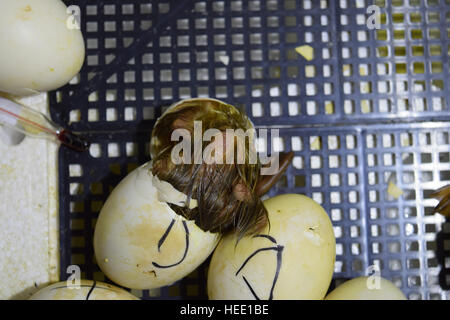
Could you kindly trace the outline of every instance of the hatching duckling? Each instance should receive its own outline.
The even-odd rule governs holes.
[[[245,140],[244,155],[245,163],[226,163],[225,156],[228,152],[235,152],[237,139],[228,139],[225,133],[227,129],[240,130],[244,131],[254,129],[252,124],[245,113],[232,106],[214,99],[190,99],[168,110],[157,122],[152,133],[151,152],[153,159],[152,174],[169,183],[179,191],[185,193],[189,199],[195,199],[198,205],[191,210],[188,205],[182,207],[172,204],[171,208],[176,212],[189,220],[194,220],[199,227],[205,231],[224,233],[236,231],[239,237],[255,234],[266,226],[268,222],[268,214],[261,200],[261,196],[268,192],[282,176],[288,167],[294,156],[293,152],[281,154],[279,170],[273,175],[262,176],[261,171],[262,165],[259,157],[255,163],[250,162],[252,137]],[[194,155],[189,155],[189,163],[175,164],[172,160],[172,151],[179,142],[171,139],[174,130],[181,129],[192,138],[195,134],[195,121],[200,121],[202,125],[202,135],[209,129],[218,129],[222,134],[213,138],[221,140],[224,151],[219,153],[220,161],[195,163]],[[201,141],[203,150],[211,141]]]

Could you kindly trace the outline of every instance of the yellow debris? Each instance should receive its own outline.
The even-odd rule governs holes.
[[[351,70],[350,65],[347,64],[343,66],[343,72],[344,76],[350,76],[351,74]]]
[[[314,59],[314,48],[308,45],[304,45],[295,48],[295,51],[302,56],[308,61],[310,61]]]
[[[361,88],[361,92],[362,94],[366,94],[370,93],[370,88],[368,84],[367,83],[363,83]]]
[[[402,145],[403,147],[412,146],[412,142],[410,138],[408,137],[409,138],[404,138],[402,141]]]
[[[320,150],[321,148],[321,142],[319,137],[318,137],[314,138],[314,139],[311,144],[311,150]]]
[[[387,188],[387,193],[393,197],[393,198],[397,199],[404,194],[403,190],[398,187],[395,183],[391,182],[389,182],[388,189]]]
[[[369,104],[367,100],[361,100],[361,109],[362,113],[370,113],[370,108]]]
[[[315,77],[315,71],[314,66],[306,66],[305,69],[305,73],[306,77],[311,78]]]
[[[327,102],[325,105],[325,110],[326,114],[334,114],[334,107],[332,102]]]
[[[360,74],[364,76],[367,75],[366,69],[364,67],[360,67]]]
[[[361,109],[362,113],[371,113],[370,106],[367,100],[362,100],[361,103]],[[361,89],[361,93],[369,93],[369,87],[367,84],[363,84],[362,88]],[[364,67],[360,67],[359,72],[360,70],[360,74],[364,76],[367,75],[366,69]]]

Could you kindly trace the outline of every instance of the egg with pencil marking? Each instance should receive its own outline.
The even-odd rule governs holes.
[[[323,299],[329,287],[334,269],[335,255],[335,239],[331,222],[327,214],[319,204],[306,196],[295,194],[284,194],[269,199],[263,202],[269,213],[270,224],[259,234],[241,239],[238,243],[235,235],[230,235],[223,237],[214,253],[209,267],[207,287],[209,298],[213,300],[253,300],[292,299],[296,300],[311,299]]]
[[[136,169],[123,179],[111,194],[102,209],[95,228],[94,241],[95,256],[100,267],[109,279],[122,286],[135,289],[151,289],[169,285],[189,274],[195,269],[211,254],[219,239],[219,235],[202,231],[193,221],[189,221],[178,215],[172,210],[166,201],[183,201],[183,194],[174,189],[170,185],[159,180],[151,172],[151,161]]]

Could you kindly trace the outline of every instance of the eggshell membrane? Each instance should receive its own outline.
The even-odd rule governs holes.
[[[31,296],[28,300],[141,300],[128,292],[122,289],[112,285],[100,282],[95,282],[91,280],[80,280],[79,288],[69,287],[67,282],[59,282],[51,285],[40,290]]]
[[[402,291],[395,286],[391,281],[380,277],[378,278],[379,282],[371,277],[359,277],[345,282],[339,286],[326,296],[325,300],[406,300],[406,298]],[[379,283],[379,288],[374,288],[375,283]]]
[[[96,260],[101,269],[111,280],[124,287],[136,289],[150,289],[169,285],[189,274],[201,264],[210,255],[217,244],[220,235],[202,231],[193,221],[189,221],[178,215],[166,203],[157,201],[157,189],[152,185],[151,162],[138,168],[125,177],[113,191],[102,208],[96,225],[94,237],[94,245]],[[186,246],[186,233],[183,221],[189,232],[189,246],[185,259],[178,265],[168,268],[158,268],[153,263],[165,266],[174,264],[182,259]],[[171,230],[158,249],[158,245],[173,219],[175,221]]]
[[[49,91],[57,88],[69,82],[79,71],[84,61],[85,55],[84,41],[81,31],[77,29],[69,29],[66,24],[69,17],[63,2],[59,0],[2,0],[0,4],[0,90],[16,95],[26,95],[33,94],[37,91]]]
[[[236,245],[236,235],[230,235],[223,238],[214,252],[208,272],[208,295],[210,299],[218,300],[227,299],[234,300],[255,299],[245,280],[249,283],[259,299],[269,299],[272,286],[273,288],[273,299],[323,299],[329,287],[332,277],[335,259],[335,240],[331,221],[322,207],[314,201],[306,196],[295,194],[285,194],[263,201],[269,213],[270,225],[261,234],[270,235],[276,240],[276,244],[264,237],[245,237]],[[277,250],[272,250],[261,251],[252,257],[241,271],[237,274],[244,263],[257,249],[283,246],[278,277],[273,287],[277,266]]]

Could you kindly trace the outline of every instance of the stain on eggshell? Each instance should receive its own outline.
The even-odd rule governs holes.
[[[29,5],[26,6],[21,8],[17,14],[17,18],[23,21],[27,21],[31,19],[32,17],[31,15],[32,11],[32,7]]]
[[[95,254],[100,267],[107,277],[122,286],[135,289],[151,289],[168,285],[182,278],[190,273],[207,258],[217,244],[220,235],[202,231],[193,221],[188,221],[175,213],[167,203],[158,201],[158,190],[153,183],[150,162],[136,169],[125,177],[113,191],[104,205],[98,219],[94,236],[94,244]],[[106,257],[110,262],[103,262]]]
[[[150,221],[143,222],[133,227],[127,227],[127,233],[125,236],[129,241],[130,243],[142,258],[142,264],[145,265],[153,264],[159,257],[147,253],[158,243],[162,236],[166,226],[154,224]],[[181,220],[174,228],[173,232],[170,232],[165,242],[165,246],[163,246],[159,253],[163,252],[164,253],[159,255],[161,264],[170,264],[183,255],[185,246],[185,237],[182,230],[178,230],[181,224]],[[175,248],[175,250],[165,252],[163,247]]]

